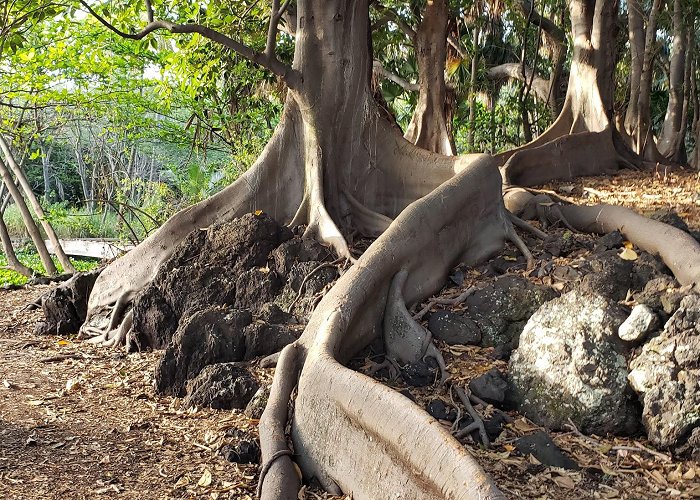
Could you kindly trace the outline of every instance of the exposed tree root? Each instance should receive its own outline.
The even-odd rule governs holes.
[[[457,262],[475,263],[501,248],[506,237],[504,208],[500,202],[500,179],[489,157],[470,158],[472,165],[439,188],[407,208],[322,300],[300,340],[295,344],[303,364],[294,406],[291,435],[296,459],[307,479],[316,478],[324,486],[352,493],[353,498],[393,498],[397,494],[405,498],[503,498],[495,486],[464,449],[437,422],[402,395],[372,379],[341,365],[380,334],[391,278],[401,271],[406,283],[400,288],[404,302],[409,304],[428,296],[441,287],[444,275]],[[283,455],[270,467],[262,487],[263,498],[296,498],[298,483],[287,476],[294,472],[280,470],[289,457]],[[265,441],[264,462],[286,446],[286,437],[278,432],[285,425],[267,409],[261,421],[261,440]],[[280,386],[288,382],[290,369],[277,369],[274,383]],[[271,398],[279,409],[279,397]],[[278,430],[274,438],[270,429]]]
[[[444,384],[447,378],[446,365],[441,353],[432,342],[432,334],[414,320],[406,308],[403,297],[402,290],[406,282],[408,271],[401,270],[394,277],[388,293],[386,309],[384,315],[383,324],[384,340],[388,359],[407,364],[416,363],[428,357],[433,357],[437,362],[441,372],[440,385]]]
[[[482,446],[489,448],[490,444],[490,441],[486,432],[482,418],[474,408],[471,403],[470,399],[462,388],[456,386],[455,390],[460,400],[465,407],[473,422],[465,428],[455,432],[455,438],[460,439],[470,434],[475,431],[478,431]]]
[[[629,240],[643,250],[660,257],[682,285],[700,284],[700,244],[688,233],[658,221],[647,218],[627,208],[607,205],[585,206],[560,206],[562,212],[572,226],[581,231],[603,234],[613,231],[618,230]]]

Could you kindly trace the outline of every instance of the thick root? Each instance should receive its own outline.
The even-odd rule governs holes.
[[[347,368],[341,364],[367,345],[380,333],[392,278],[403,269],[404,283],[400,290],[403,304],[411,304],[441,289],[445,274],[458,262],[473,264],[500,250],[505,242],[504,210],[500,200],[500,178],[491,158],[483,156],[472,159],[472,165],[435,191],[409,206],[374,243],[324,298],[312,317],[296,348],[306,353],[295,400],[291,434],[296,460],[307,479],[315,478],[322,484],[335,490],[335,485],[355,498],[393,498],[398,494],[405,498],[503,498],[497,488],[464,448],[430,416],[402,395],[370,378]],[[276,486],[266,484],[273,478],[273,464],[263,484],[262,499],[296,498],[296,477],[274,479]],[[273,428],[261,426],[261,441],[272,440]],[[274,380],[281,385],[289,375],[288,370],[280,370],[279,365]],[[266,453],[266,457],[273,457],[279,446]],[[289,460],[286,455],[274,462]],[[273,427],[278,433],[282,424]]]
[[[630,241],[643,250],[659,256],[673,273],[678,281],[683,285],[693,284],[697,286],[700,282],[700,244],[690,235],[681,230],[660,222],[645,217],[627,208],[607,205],[585,206],[571,206],[560,206],[561,211],[573,227],[583,232],[603,234],[618,230]]]

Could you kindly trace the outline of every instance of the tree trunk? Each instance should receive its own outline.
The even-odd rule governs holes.
[[[44,184],[44,199],[46,203],[51,203],[51,185],[50,162],[50,158],[53,148],[52,146],[47,149],[40,139],[39,145],[41,156],[42,168]]]
[[[31,269],[20,262],[14,250],[10,236],[6,225],[4,221],[4,207],[2,206],[8,190],[3,182],[0,186],[0,242],[2,245],[3,252],[7,258],[8,268],[15,271],[24,276],[29,277],[33,276],[33,271]]]
[[[688,45],[685,25],[684,8],[682,0],[674,0],[673,23],[673,38],[669,77],[669,99],[662,129],[657,144],[660,153],[668,158],[678,158],[681,154],[680,149],[684,148],[685,130],[683,116],[684,106],[686,102],[684,88],[686,88],[686,53]]]
[[[473,26],[472,41],[472,53],[470,69],[469,98],[469,124],[467,140],[469,147],[469,152],[475,152],[476,106],[476,75],[478,68],[478,55],[479,29],[478,25]]]
[[[14,173],[27,198],[31,204],[43,228],[54,248],[54,252],[63,267],[64,272],[74,274],[76,270],[65,253],[55,232],[49,221],[46,218],[45,214],[24,173],[24,172],[16,162],[9,147],[4,137],[0,136],[0,148],[5,156],[7,162]],[[55,268],[51,274],[56,272]]]
[[[645,37],[643,13],[640,0],[628,0],[628,34],[630,46],[630,72],[629,101],[624,122],[627,133],[633,139],[636,135],[637,124],[639,117],[639,105],[640,86],[644,57]]]
[[[661,5],[661,0],[654,0],[650,11],[647,25],[638,99],[637,120],[635,132],[635,142],[636,152],[642,156],[646,161],[656,162],[661,160],[661,156],[657,149],[651,122],[650,98],[653,79],[653,62],[655,54],[656,30],[657,20]]]
[[[450,125],[451,113],[448,113],[447,89],[444,77],[447,53],[447,37],[448,9],[447,0],[435,0],[427,3],[423,13],[423,17],[415,37],[415,51],[418,64],[419,82],[419,95],[417,104],[405,134],[405,138],[420,147],[440,154],[454,155],[456,151]]]
[[[534,185],[554,179],[616,172],[620,165],[629,165],[637,159],[624,147],[611,122],[613,114],[615,47],[615,29],[617,14],[617,0],[569,0],[569,6],[574,44],[571,68],[566,98],[561,112],[556,121],[535,140],[519,148],[498,155],[505,184],[517,185]],[[581,154],[582,149],[591,154]]]
[[[21,214],[25,226],[36,248],[47,274],[52,275],[56,274],[57,270],[46,247],[40,232],[19,190],[13,180],[9,170],[3,161],[0,159],[0,174],[6,187],[10,193]]]

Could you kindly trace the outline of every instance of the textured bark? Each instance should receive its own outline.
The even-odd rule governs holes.
[[[658,139],[657,145],[660,153],[668,158],[678,159],[681,154],[680,149],[684,147],[685,132],[684,117],[686,78],[686,54],[688,43],[685,24],[684,7],[682,0],[674,0],[673,9],[673,40],[671,52],[669,79],[669,99],[662,129]]]
[[[614,36],[617,7],[617,0],[569,0],[569,6],[574,44],[571,70],[566,98],[561,113],[555,122],[535,140],[519,148],[498,155],[505,184],[534,185],[554,179],[615,172],[622,165],[629,165],[636,159],[624,147],[611,122],[613,114],[615,47]],[[589,152],[590,156],[580,154],[579,147]]]
[[[648,18],[645,37],[644,48],[637,109],[637,121],[634,135],[636,152],[646,160],[654,162],[662,160],[662,158],[657,148],[651,123],[650,97],[653,78],[653,63],[655,52],[657,18],[661,7],[661,0],[654,0]]]
[[[423,17],[414,40],[419,76],[419,94],[417,104],[405,134],[405,138],[420,147],[440,154],[454,155],[456,151],[450,125],[451,117],[444,74],[447,54],[447,34],[448,12],[447,0],[436,0],[427,3],[423,13]]]
[[[632,138],[636,135],[636,131],[639,112],[638,104],[644,55],[645,37],[643,13],[640,0],[628,0],[628,35],[630,46],[630,70],[629,101],[625,116],[624,125],[628,135]]]

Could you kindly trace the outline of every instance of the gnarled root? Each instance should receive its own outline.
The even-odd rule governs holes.
[[[428,357],[435,358],[441,371],[440,386],[446,381],[447,377],[445,362],[441,353],[432,343],[432,333],[416,322],[406,308],[403,297],[402,291],[408,276],[407,270],[400,270],[394,277],[389,290],[383,323],[383,335],[388,359],[407,364],[416,363]]]
[[[583,206],[561,206],[561,211],[573,227],[583,232],[604,234],[617,230],[621,232],[626,238],[643,250],[659,256],[673,273],[678,281],[683,285],[691,284],[700,285],[700,244],[688,233],[661,222],[644,217],[629,209],[623,207],[607,205]]]
[[[424,299],[442,287],[444,276],[458,262],[475,263],[498,251],[506,239],[503,206],[500,202],[500,179],[491,157],[481,156],[471,159],[471,166],[404,210],[381,237],[376,240],[352,268],[344,274],[316,309],[296,348],[306,353],[300,375],[291,432],[296,460],[307,480],[314,477],[333,491],[352,492],[354,498],[393,498],[397,495],[406,498],[504,498],[493,483],[464,448],[430,416],[402,395],[370,378],[345,367],[341,364],[367,345],[380,333],[392,278],[401,271],[404,284],[400,288],[403,304]],[[295,480],[279,478],[272,465],[264,479],[262,499],[295,498],[297,493]],[[274,378],[281,385],[289,372],[278,368]],[[261,441],[268,441],[272,431],[266,425],[261,427]],[[277,448],[270,447],[265,457],[273,457]],[[289,457],[284,456],[274,461],[281,466]]]

